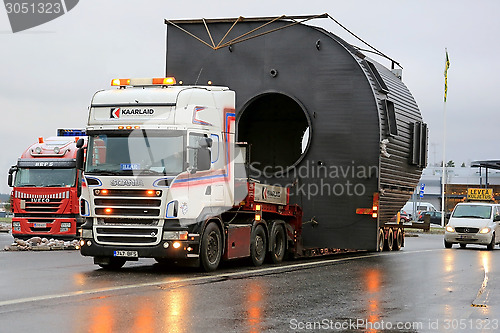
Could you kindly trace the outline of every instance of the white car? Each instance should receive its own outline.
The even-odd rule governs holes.
[[[456,205],[445,229],[444,242],[445,248],[451,248],[453,244],[458,244],[463,248],[470,244],[486,245],[489,250],[493,250],[495,245],[500,243],[500,205],[488,203],[469,203],[460,203]]]

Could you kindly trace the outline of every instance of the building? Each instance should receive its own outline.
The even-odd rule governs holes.
[[[496,200],[500,201],[500,162],[498,167],[494,161],[479,161],[471,163],[472,167],[447,167],[445,173],[446,174],[445,191],[446,195],[445,200],[445,211],[449,212],[454,208],[457,203],[466,199],[467,195],[467,189],[472,187],[481,188],[492,188]],[[432,203],[438,210],[441,210],[442,172],[442,167],[429,166],[425,169],[420,180],[420,184],[425,184],[423,198],[419,197],[420,187],[418,187],[413,197],[424,202]]]

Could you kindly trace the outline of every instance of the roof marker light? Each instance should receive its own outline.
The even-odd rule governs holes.
[[[111,82],[111,86],[123,86],[130,85],[130,79],[113,79]]]
[[[155,85],[172,85],[176,84],[176,81],[174,77],[167,77],[165,78],[153,78],[152,80],[152,84]]]

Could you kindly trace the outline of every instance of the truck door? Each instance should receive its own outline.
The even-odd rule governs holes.
[[[191,212],[199,212],[200,214],[207,208],[211,206],[212,187],[213,181],[217,176],[211,169],[212,161],[211,152],[212,140],[207,134],[196,132],[190,132],[188,135],[188,150],[187,148],[189,177],[188,188],[188,199]]]

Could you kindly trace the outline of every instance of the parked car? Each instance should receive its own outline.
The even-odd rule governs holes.
[[[500,243],[500,205],[488,203],[458,203],[451,214],[449,221],[445,229],[444,242],[445,248],[451,248],[453,244],[459,244],[463,249],[469,244],[475,244],[486,245],[489,250],[493,250],[495,245]]]
[[[426,215],[430,215],[430,223],[435,224],[441,224],[441,221],[442,213],[438,211],[434,211],[428,212],[430,211],[424,211],[419,215],[418,220],[420,222],[424,222],[425,218]]]
[[[406,223],[411,221],[410,215],[406,212],[407,211],[402,210],[400,212],[400,223]],[[393,216],[390,221],[392,222],[396,222],[397,216],[397,214]]]
[[[425,202],[413,202],[409,201],[404,205],[403,210],[407,212],[411,221],[412,217],[413,219],[412,213],[413,215],[413,210],[415,207],[415,215],[417,221],[419,216],[422,212],[433,211],[437,211],[437,209],[431,203]]]

